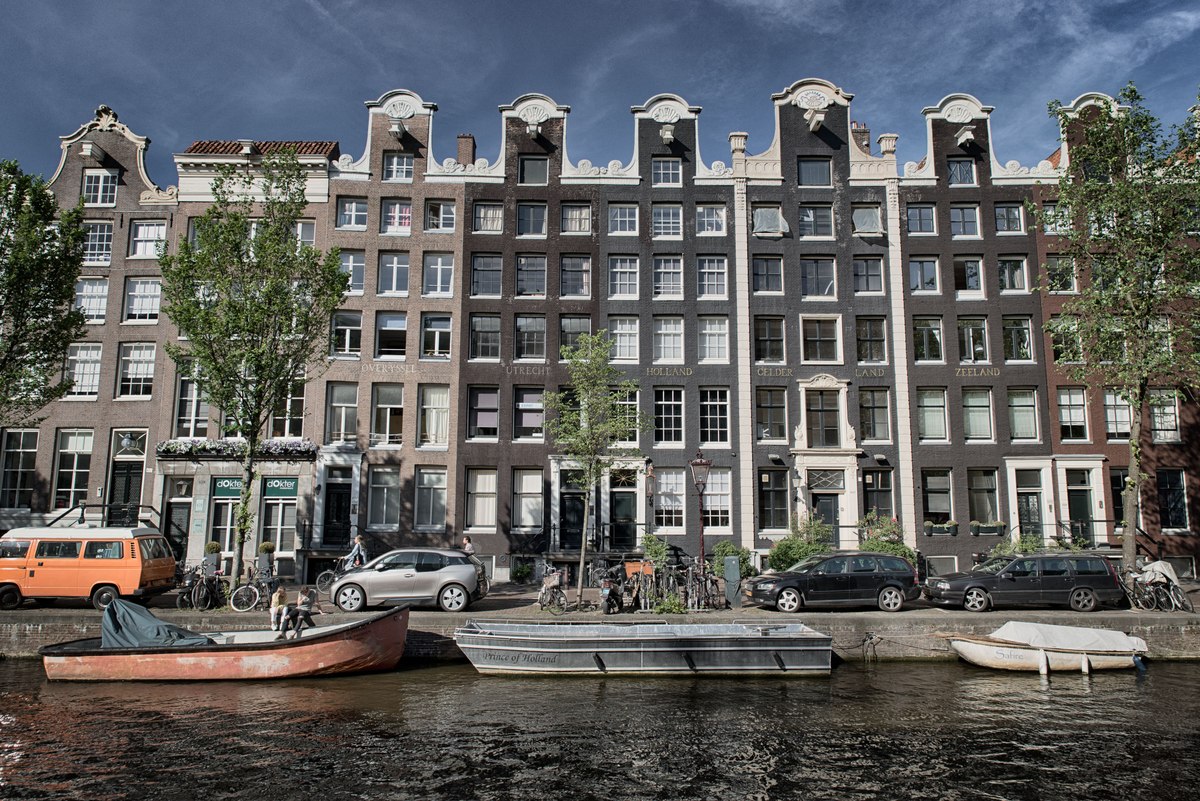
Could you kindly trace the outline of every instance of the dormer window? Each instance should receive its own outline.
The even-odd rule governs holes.
[[[831,161],[827,158],[798,158],[798,185],[812,187],[831,187]]]
[[[111,206],[115,205],[118,178],[116,170],[98,169],[88,169],[84,173],[83,193],[84,206]]]
[[[947,181],[949,185],[972,186],[976,184],[974,164],[974,161],[970,159],[950,159],[948,162],[948,176]]]
[[[537,156],[520,156],[519,161],[519,168],[518,183],[525,185],[546,185],[548,181],[548,158]]]
[[[414,160],[411,154],[396,152],[389,152],[384,154],[383,167],[383,181],[411,181],[413,177],[413,168]]]
[[[675,187],[682,186],[682,175],[681,160],[677,158],[653,158],[652,163],[651,181],[653,187]]]

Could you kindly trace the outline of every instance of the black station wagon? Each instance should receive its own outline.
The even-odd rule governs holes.
[[[899,611],[906,601],[915,600],[920,594],[914,566],[903,558],[888,554],[859,552],[809,556],[781,573],[768,574],[749,580],[745,596],[752,603],[773,607],[782,612],[797,612],[801,607],[834,606],[875,606],[886,611]]]
[[[1080,612],[1092,611],[1105,604],[1117,605],[1125,596],[1118,576],[1109,559],[1093,554],[1067,553],[996,557],[986,561],[967,572],[931,577],[927,580],[925,594],[931,603],[941,606],[961,606],[970,611],[982,612],[995,607],[1024,605],[1065,606]]]

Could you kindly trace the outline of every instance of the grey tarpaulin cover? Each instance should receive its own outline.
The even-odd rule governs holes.
[[[101,648],[179,647],[211,645],[215,642],[208,637],[158,619],[147,610],[137,604],[115,599],[103,612],[101,635]]]

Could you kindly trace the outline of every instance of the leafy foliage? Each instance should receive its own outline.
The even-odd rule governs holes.
[[[800,522],[793,518],[791,531],[787,537],[775,543],[768,554],[768,566],[773,570],[779,571],[784,570],[807,556],[834,551],[832,540],[833,528],[818,516],[811,515]]]
[[[723,540],[715,544],[712,550],[712,555],[715,565],[714,569],[719,573],[723,572],[724,559],[729,556],[736,556],[739,560],[740,576],[744,578],[757,575],[758,571],[753,565],[751,550],[738,546],[730,540]]]
[[[657,614],[686,614],[687,610],[682,599],[678,594],[668,593],[658,600],[654,607],[653,611]]]
[[[644,535],[643,548],[645,559],[653,564],[656,571],[661,570],[666,566],[669,558],[669,551],[665,542],[652,533],[648,532]]]
[[[54,197],[40,177],[25,175],[14,161],[0,162],[0,427],[36,424],[37,414],[45,405],[62,397],[71,387],[71,380],[59,380],[70,344],[84,336],[84,316],[74,305],[75,287],[83,258],[84,231],[80,206],[60,213]]]

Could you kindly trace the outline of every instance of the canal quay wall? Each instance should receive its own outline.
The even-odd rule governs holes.
[[[456,661],[464,659],[453,640],[453,631],[469,619],[512,620],[554,622],[704,622],[803,623],[832,637],[834,652],[842,661],[882,660],[950,660],[956,658],[943,637],[948,634],[987,634],[1009,620],[1120,630],[1147,640],[1151,660],[1200,660],[1200,614],[1107,610],[1078,614],[1067,610],[1013,609],[980,613],[932,608],[920,601],[895,614],[873,610],[805,611],[792,615],[753,607],[679,615],[629,614],[605,616],[597,612],[574,612],[558,617],[538,609],[535,594],[524,588],[503,586],[462,614],[415,608],[411,613],[405,662]],[[27,607],[0,613],[0,657],[32,657],[43,644],[100,636],[100,614],[84,603],[60,603],[48,608]],[[238,613],[227,610],[202,613],[175,610],[172,595],[152,601],[151,610],[163,620],[197,631],[249,630],[267,627],[267,611]],[[336,612],[315,618],[319,626],[359,618],[364,615]]]

